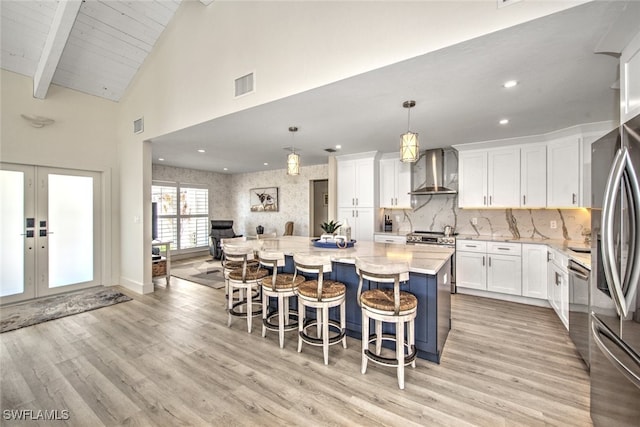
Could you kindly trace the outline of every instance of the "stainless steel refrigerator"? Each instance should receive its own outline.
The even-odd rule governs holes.
[[[591,416],[595,426],[640,426],[640,299],[638,290],[640,273],[640,115],[624,124],[592,144],[592,262],[590,304],[590,344]]]

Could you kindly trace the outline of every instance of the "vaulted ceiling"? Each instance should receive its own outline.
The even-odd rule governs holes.
[[[153,160],[167,165],[220,172],[235,173],[284,168],[284,160],[293,140],[287,129],[294,124],[300,128],[295,138],[296,149],[301,152],[303,165],[326,163],[328,153],[324,150],[342,144],[339,155],[374,150],[389,152],[397,149],[399,135],[407,128],[407,111],[402,108],[403,100],[414,99],[418,103],[411,113],[411,130],[420,133],[422,149],[462,143],[545,133],[580,123],[617,119],[618,93],[616,86],[619,51],[640,28],[640,1],[594,1],[542,18],[267,104],[252,108],[153,139]],[[34,97],[44,98],[51,83],[115,101],[119,101],[183,0],[0,0],[2,49],[0,59],[2,68],[34,78]],[[506,79],[516,79],[521,83],[510,91],[500,87]],[[498,125],[498,119],[510,119],[509,125]],[[214,0],[199,0],[205,6]]]
[[[146,0],[142,1],[106,0],[62,0],[58,1],[2,0],[0,4],[2,48],[0,60],[4,69],[34,78],[34,97],[44,98],[51,83],[115,101],[119,100],[176,11],[182,0]]]

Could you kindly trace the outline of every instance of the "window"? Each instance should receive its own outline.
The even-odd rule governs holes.
[[[208,213],[208,189],[203,187],[191,184],[169,183],[157,183],[152,186],[152,202],[158,202],[158,239],[165,241],[172,241],[171,250],[191,249],[195,248],[208,247],[209,222]]]

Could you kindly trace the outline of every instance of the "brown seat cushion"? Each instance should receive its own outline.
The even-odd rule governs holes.
[[[322,298],[334,298],[342,295],[346,293],[346,286],[340,282],[329,280],[323,280]],[[318,298],[318,294],[317,290],[318,286],[317,280],[308,280],[299,285],[298,290],[299,294],[305,297],[317,299]]]
[[[275,289],[291,289],[299,286],[305,280],[304,276],[297,275],[294,282],[294,275],[286,273],[279,273],[276,277]],[[272,276],[268,276],[262,279],[262,285],[269,289],[273,288],[272,287]]]
[[[246,281],[256,281],[262,279],[270,273],[265,269],[247,268],[246,275]],[[242,267],[237,269],[233,270],[229,273],[229,280],[242,281],[243,279],[242,275],[243,271]]]
[[[228,270],[234,270],[232,269],[242,268],[243,264],[243,261],[226,261],[224,262],[223,263],[223,267]],[[254,259],[255,260],[248,260],[247,262],[247,266],[250,267],[257,267],[258,261]]]
[[[393,314],[394,310],[394,296],[393,289],[375,289],[364,291],[361,295],[361,303],[366,306],[377,310],[388,311]],[[404,311],[411,310],[417,307],[417,298],[413,294],[404,291],[400,291],[400,311]]]

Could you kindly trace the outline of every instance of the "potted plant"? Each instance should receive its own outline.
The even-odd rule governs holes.
[[[332,221],[322,223],[320,227],[325,233],[330,234],[335,234],[337,229],[341,227],[341,223],[331,220]]]

